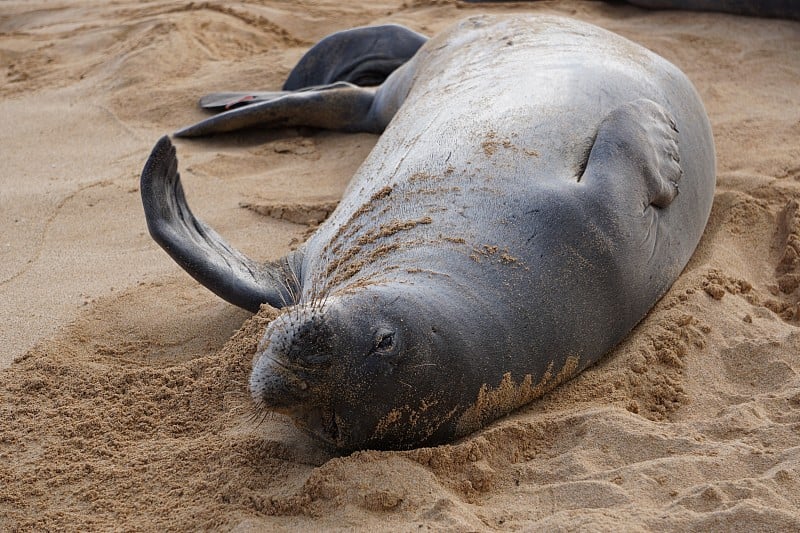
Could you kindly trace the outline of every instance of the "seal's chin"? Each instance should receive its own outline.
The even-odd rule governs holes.
[[[258,411],[269,411],[285,415],[291,418],[295,425],[309,435],[328,446],[339,448],[342,440],[341,420],[327,401],[323,388],[317,385],[312,376],[297,374],[306,370],[279,363],[276,359],[261,357],[258,369],[252,373],[250,386],[252,398]]]
[[[297,427],[307,434],[328,447],[339,448],[341,444],[340,421],[333,409],[327,406],[314,405],[312,406],[295,406],[291,408],[285,408],[273,409],[274,411],[289,416],[293,421]]]

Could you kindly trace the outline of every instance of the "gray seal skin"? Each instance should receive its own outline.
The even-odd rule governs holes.
[[[298,250],[277,261],[261,264],[242,255],[191,214],[181,190],[174,149],[166,136],[156,146],[143,172],[141,190],[151,234],[188,272],[225,299],[254,311],[263,301],[284,310],[267,328],[256,354],[249,385],[257,407],[289,414],[302,428],[343,451],[367,448],[401,449],[447,442],[462,436],[523,405],[592,364],[623,339],[679,276],[699,241],[710,211],[715,185],[715,155],[710,126],[700,98],[686,76],[666,60],[615,34],[582,22],[553,16],[517,15],[513,17],[476,16],[461,21],[430,40],[376,89],[350,85],[283,93],[276,98],[222,113],[178,133],[187,137],[255,125],[266,127],[301,124],[350,130],[385,131],[352,180],[336,210]]]

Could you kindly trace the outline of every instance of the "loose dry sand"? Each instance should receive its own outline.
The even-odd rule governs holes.
[[[0,8],[0,368],[0,530],[170,530],[223,529],[516,530],[788,531],[800,529],[800,54],[800,23],[697,13],[655,12],[578,0],[493,6],[462,5],[446,0],[179,2],[6,0]],[[193,104],[204,93],[223,89],[276,88],[306,48],[330,32],[358,25],[398,22],[431,35],[458,18],[481,12],[510,13],[527,11],[558,13],[593,22],[641,43],[679,65],[695,83],[711,116],[718,152],[718,191],[706,234],[684,275],[635,331],[599,364],[525,409],[456,444],[401,453],[362,452],[333,458],[279,416],[252,421],[245,386],[254,344],[272,311],[253,317],[220,301],[185,275],[147,236],[138,194],[138,175],[156,138],[203,116]],[[377,137],[294,130],[240,134],[177,144],[187,193],[197,213],[253,257],[278,258],[309,230],[303,223],[325,215]]]

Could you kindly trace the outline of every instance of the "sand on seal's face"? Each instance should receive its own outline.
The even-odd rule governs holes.
[[[695,13],[656,12],[579,0],[510,6],[465,6],[446,1],[336,2],[238,4],[126,3],[111,5],[68,1],[56,6],[36,0],[3,2],[0,12],[0,114],[0,258],[0,320],[0,529],[288,529],[453,530],[586,528],[730,531],[745,524],[752,530],[800,530],[800,137],[800,23]],[[156,138],[202,117],[193,104],[201,94],[221,89],[278,88],[293,64],[312,43],[334,30],[394,21],[430,35],[467,14],[538,11],[578,17],[630,37],[677,64],[697,86],[713,124],[718,154],[718,190],[706,235],[682,277],[636,330],[603,361],[526,408],[453,445],[402,452],[363,452],[335,458],[278,415],[253,420],[246,384],[255,343],[274,311],[267,309],[252,318],[197,286],[148,238],[138,196],[138,174]],[[254,258],[282,256],[334,202],[375,141],[375,136],[299,131],[244,133],[180,145],[184,182],[196,213]]]

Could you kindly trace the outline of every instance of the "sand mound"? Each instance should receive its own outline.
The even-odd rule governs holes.
[[[0,64],[3,68],[0,182],[2,188],[0,290],[4,302],[0,386],[0,530],[194,530],[198,529],[541,530],[787,531],[800,529],[800,124],[800,23],[716,15],[643,11],[635,8],[576,1],[484,6],[429,1],[345,4],[321,0],[301,5],[268,0],[259,4],[158,2],[112,4],[4,2],[0,14]],[[192,104],[205,91],[276,88],[303,50],[323,35],[344,27],[393,21],[430,34],[468,13],[542,10],[576,16],[630,37],[677,63],[697,85],[711,116],[718,152],[718,189],[709,225],[694,258],[674,287],[625,341],[597,365],[522,410],[453,445],[402,452],[361,452],[337,458],[277,415],[255,419],[245,387],[255,345],[274,311],[266,308],[253,317],[220,301],[180,272],[148,238],[138,201],[137,176],[150,148],[160,135],[203,116]],[[242,133],[178,146],[187,192],[197,213],[252,256],[278,258],[331,208],[376,137],[304,131]]]

